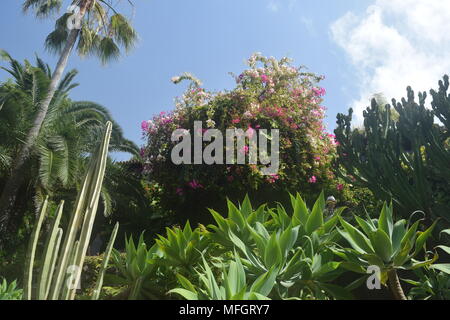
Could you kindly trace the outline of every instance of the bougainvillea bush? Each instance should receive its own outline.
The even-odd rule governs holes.
[[[338,193],[344,187],[335,181],[330,164],[336,152],[336,143],[334,135],[327,133],[323,121],[325,108],[322,104],[325,91],[318,83],[325,78],[305,71],[303,67],[294,67],[289,59],[266,58],[259,54],[253,54],[248,61],[249,68],[237,76],[233,75],[236,81],[235,89],[216,92],[210,92],[203,88],[200,81],[188,73],[171,79],[175,84],[187,79],[190,83],[182,97],[176,99],[175,109],[169,113],[162,112],[141,124],[147,144],[141,151],[145,162],[144,173],[148,180],[160,190],[161,204],[172,211],[195,220],[195,215],[206,211],[206,207],[215,208],[217,203],[224,203],[223,198],[242,199],[242,194],[249,193],[259,201],[280,200],[280,194],[285,195],[287,191],[298,191],[315,196],[323,189]],[[212,128],[219,129],[225,137],[225,130],[233,128],[257,132],[261,129],[279,129],[280,142],[279,147],[280,168],[276,174],[263,175],[261,171],[263,165],[259,163],[252,165],[223,164],[201,165],[187,164],[175,165],[171,159],[171,150],[178,143],[171,141],[172,132],[177,129],[186,129],[193,133],[194,121],[202,121],[203,131]],[[248,155],[249,147],[244,147],[236,151]]]

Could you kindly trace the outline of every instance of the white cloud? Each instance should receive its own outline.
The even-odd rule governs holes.
[[[344,49],[358,73],[356,81],[359,85],[359,92],[355,93],[355,98],[351,105],[359,122],[362,117],[362,112],[368,105],[371,96],[376,93],[382,93],[389,99],[394,98],[398,99],[406,95],[406,86],[411,85],[415,92],[424,91],[437,87],[437,82],[445,74],[450,72],[450,5],[450,1],[408,0],[376,0],[364,13],[359,15],[349,12],[340,18],[331,25],[332,36],[336,43]]]

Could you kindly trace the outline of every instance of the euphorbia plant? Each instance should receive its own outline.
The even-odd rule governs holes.
[[[413,258],[423,251],[426,241],[431,234],[437,222],[423,232],[418,231],[420,220],[410,225],[409,222],[403,219],[394,223],[393,218],[393,209],[392,204],[388,205],[385,203],[378,219],[365,219],[355,216],[356,222],[362,231],[343,219],[339,218],[341,225],[343,229],[338,229],[340,233],[347,241],[351,245],[352,249],[335,250],[335,253],[352,264],[361,267],[376,266],[380,268],[380,281],[384,284],[388,283],[395,299],[407,300],[401,285],[397,273],[398,269],[408,270],[412,270],[432,264],[437,258],[437,254],[432,258],[425,261],[418,261]]]

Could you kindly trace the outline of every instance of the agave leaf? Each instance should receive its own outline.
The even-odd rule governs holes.
[[[369,236],[371,243],[377,255],[379,255],[382,260],[387,263],[391,260],[392,254],[392,246],[391,241],[389,237],[382,229],[378,229],[377,231],[373,232],[370,233]]]
[[[323,190],[322,192],[314,205],[310,215],[309,216],[306,223],[305,228],[307,234],[310,234],[316,230],[323,225],[323,211],[325,207],[325,202]]]
[[[350,243],[355,250],[362,252],[370,253],[374,253],[374,251],[372,247],[368,238],[362,233],[357,229],[340,217],[339,219],[346,232],[346,234],[339,232],[346,238],[348,242],[350,237],[352,241]]]
[[[438,221],[437,219],[428,229],[421,233],[419,235],[416,240],[415,246],[415,250],[412,256],[413,257],[415,257],[424,247],[426,241],[431,234]]]
[[[378,222],[378,228],[382,230],[390,237],[392,236],[393,228],[392,207],[388,206],[386,202],[385,202],[382,209]]]

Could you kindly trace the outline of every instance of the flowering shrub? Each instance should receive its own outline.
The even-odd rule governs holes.
[[[181,98],[177,98],[175,110],[171,112],[162,112],[151,120],[142,122],[142,129],[148,144],[140,151],[145,161],[144,173],[151,182],[161,187],[163,191],[161,202],[169,209],[177,211],[183,207],[183,215],[190,215],[196,210],[214,207],[225,195],[233,199],[241,199],[243,194],[258,190],[257,196],[263,200],[278,199],[276,190],[300,191],[304,194],[317,195],[321,189],[332,189],[337,193],[341,187],[335,182],[330,163],[335,155],[337,142],[334,135],[327,133],[323,123],[325,109],[322,105],[325,89],[317,85],[324,78],[292,66],[288,58],[279,60],[264,57],[255,53],[248,61],[249,68],[237,76],[233,75],[236,81],[236,87],[231,91],[211,92],[204,89],[200,81],[188,73],[171,79],[175,84],[185,80],[191,81],[188,88]],[[260,129],[279,129],[280,138],[279,147],[280,168],[276,174],[266,175],[261,174],[262,163],[245,165],[229,164],[200,165],[188,164],[174,165],[171,160],[171,151],[177,142],[171,142],[172,132],[177,129],[193,130],[194,121],[202,121],[204,131],[210,128],[218,129],[224,133],[226,129],[234,128],[243,130],[251,133]],[[248,157],[249,149],[247,145],[237,150]]]

